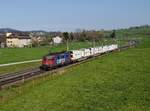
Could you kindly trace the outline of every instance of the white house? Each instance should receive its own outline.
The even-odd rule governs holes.
[[[27,36],[19,36],[13,37],[15,36],[10,36],[6,38],[6,46],[9,47],[20,47],[20,48],[29,46],[30,44],[31,46],[31,38]]]
[[[62,39],[63,40],[61,37],[57,36],[53,38],[52,39],[54,44],[58,44],[62,43]]]

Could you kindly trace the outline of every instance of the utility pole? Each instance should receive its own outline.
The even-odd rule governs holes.
[[[95,47],[95,38],[93,36],[93,47]]]
[[[67,41],[67,51],[69,51],[69,47],[68,38]]]
[[[69,42],[68,44],[69,40],[69,36],[68,32],[64,32],[63,35],[64,38],[66,42],[66,44],[67,52],[69,49]]]
[[[95,55],[95,37],[93,37],[93,42],[94,54]],[[95,58],[95,56],[93,57]]]

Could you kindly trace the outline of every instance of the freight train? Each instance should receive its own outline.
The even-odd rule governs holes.
[[[113,51],[118,49],[118,45],[116,44],[111,44],[113,45],[108,45],[97,47],[85,48],[77,50],[69,50],[71,51],[57,53],[49,54],[43,57],[42,62],[42,66],[41,64],[40,69],[44,70],[48,70],[56,68],[62,66],[70,64],[76,62],[84,60],[98,55],[109,52]]]

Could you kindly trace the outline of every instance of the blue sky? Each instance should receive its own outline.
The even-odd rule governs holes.
[[[8,27],[17,29],[22,30],[31,30],[64,31],[73,31],[80,28],[81,29],[106,29],[121,28],[138,25],[149,24],[150,24],[150,0],[0,0],[0,28]]]

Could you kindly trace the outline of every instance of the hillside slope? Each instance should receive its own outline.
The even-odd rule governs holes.
[[[149,45],[150,39],[145,39],[139,47],[131,49],[121,52],[113,53],[92,61],[69,69],[59,74],[64,74],[62,75],[49,77],[38,81],[38,83],[34,82],[28,83],[18,88],[11,88],[6,91],[1,91],[0,93],[3,98],[3,102],[0,103],[0,111],[51,111],[49,110],[56,111],[116,111],[150,111],[150,80],[150,43]],[[15,97],[9,97],[13,95]]]

